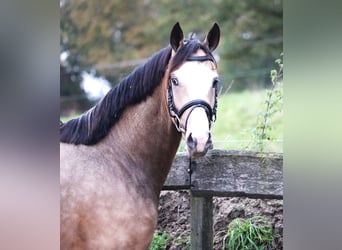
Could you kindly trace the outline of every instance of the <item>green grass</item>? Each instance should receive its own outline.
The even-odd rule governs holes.
[[[153,239],[150,245],[149,250],[165,250],[167,246],[167,245],[171,239],[171,236],[166,233],[165,231],[162,233],[156,231],[153,236]]]
[[[234,93],[234,92],[219,96],[218,102],[217,121],[212,126],[212,131],[214,146],[215,149],[237,150],[243,150],[249,145],[251,145],[250,141],[252,138],[252,134],[251,130],[256,127],[258,113],[264,110],[263,104],[266,98],[266,90],[259,90],[257,91],[246,91]],[[282,114],[276,114],[271,121],[272,131],[272,138],[275,138],[275,141],[266,142],[266,151],[283,152],[282,146],[283,134],[283,123]],[[64,122],[79,115],[76,114],[71,117],[61,117],[61,120]],[[184,143],[183,141],[180,147],[180,151],[183,151],[184,147]]]
[[[150,245],[149,250],[163,250],[167,249],[168,246],[178,247],[182,246],[182,249],[187,250],[191,249],[190,248],[190,232],[191,231],[187,230],[184,231],[173,239],[171,235],[164,231],[162,232],[156,230],[153,235],[153,239]]]
[[[264,250],[269,249],[274,239],[273,232],[272,228],[269,222],[265,217],[261,216],[257,216],[247,219],[243,219],[237,218],[232,221],[228,226],[227,233],[224,237],[223,240],[222,250],[228,249],[233,250]]]
[[[232,149],[236,150],[245,149],[250,144],[249,142],[252,138],[251,130],[256,126],[258,113],[264,110],[263,104],[266,98],[266,90],[259,90],[257,91],[245,91],[237,93],[229,93],[226,95],[219,96],[217,120],[212,127],[212,131],[214,144],[214,148],[219,149]],[[282,113],[277,113],[270,122],[272,129],[272,137],[276,139],[266,144],[266,151],[282,152],[283,128],[283,124]]]

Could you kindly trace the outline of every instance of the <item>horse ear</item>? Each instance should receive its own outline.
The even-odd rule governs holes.
[[[179,23],[178,21],[173,27],[171,32],[170,39],[170,44],[173,50],[176,51],[180,46],[183,41],[184,35]]]
[[[217,23],[214,23],[214,24],[208,33],[203,43],[203,44],[207,46],[211,52],[215,50],[217,47],[219,43],[220,37],[220,29]]]

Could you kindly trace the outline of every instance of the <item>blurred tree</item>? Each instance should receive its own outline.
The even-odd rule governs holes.
[[[153,23],[150,17],[152,14],[148,2],[143,0],[133,1],[107,0],[65,0],[61,7],[61,47],[62,51],[67,51],[72,56],[77,56],[79,61],[80,67],[87,69],[92,68],[100,69],[110,63],[135,58],[144,58],[149,56],[154,50],[150,49],[147,43],[152,40],[151,45],[156,46],[153,37],[146,37],[146,25],[150,24],[153,28]],[[110,72],[99,72],[103,74],[110,74]]]
[[[223,62],[219,65],[230,74],[225,74],[226,81],[235,80],[235,89],[240,89],[270,86],[271,82],[269,77],[269,73],[275,61],[283,50],[283,19],[282,0],[271,0],[245,1],[223,0],[220,4],[217,14],[222,23],[223,29],[222,31],[225,35],[220,48],[220,56]]]
[[[282,51],[282,0],[276,0],[237,1],[231,0],[182,0],[178,1],[166,0],[155,1],[151,0],[61,0],[60,5],[61,20],[60,24],[61,52],[68,52],[68,69],[71,73],[77,64],[79,71],[96,69],[96,74],[104,76],[114,85],[124,76],[128,74],[142,59],[147,58],[160,49],[168,44],[170,30],[174,23],[180,22],[184,32],[195,32],[200,39],[204,38],[205,34],[214,22],[219,22],[222,32],[220,45],[216,53],[220,61],[219,68],[225,87],[234,79],[233,90],[256,87],[265,87],[265,83],[270,83],[269,72]]]
[[[77,68],[79,67],[75,66],[74,68],[61,64],[60,67],[60,97],[61,95],[60,104],[60,110],[61,115],[65,116],[69,116],[76,110],[80,111],[81,110],[86,110],[90,108],[94,103],[87,98],[84,90],[80,87],[81,79],[82,81],[81,72]]]

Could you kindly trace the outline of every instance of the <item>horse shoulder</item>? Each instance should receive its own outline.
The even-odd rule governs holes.
[[[120,166],[116,166],[117,170],[108,167],[109,161],[103,157],[99,159],[100,153],[90,147],[65,144],[61,144],[60,150],[61,160],[61,246],[66,249],[147,249],[152,237],[157,221],[157,208],[153,201],[147,200],[139,196],[139,193],[127,183],[125,178],[117,178]]]

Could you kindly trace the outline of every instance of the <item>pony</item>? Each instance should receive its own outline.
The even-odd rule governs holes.
[[[92,108],[79,117],[60,125],[60,249],[115,249],[145,250],[149,248],[157,222],[159,196],[182,138],[186,141],[186,150],[189,157],[202,157],[213,146],[210,131],[211,123],[216,120],[218,74],[216,61],[212,53],[219,46],[220,30],[218,24],[214,23],[203,42],[193,38],[185,39],[180,25],[176,22],[171,31],[169,45],[152,55],[146,63],[138,67],[113,88]]]

